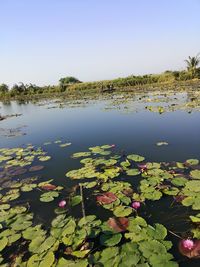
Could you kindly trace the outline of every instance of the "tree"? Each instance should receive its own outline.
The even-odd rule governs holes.
[[[59,80],[59,84],[61,91],[65,91],[68,86],[72,84],[78,83],[82,82],[80,81],[76,78],[71,76],[69,76],[67,77],[62,78]]]
[[[199,53],[198,55],[194,57],[190,57],[190,55],[185,61],[187,65],[187,69],[190,74],[191,72],[192,77],[195,77],[197,72],[197,66],[199,65],[200,61]]]
[[[1,84],[0,87],[0,94],[4,94],[8,92],[9,90],[8,85],[4,84]]]
[[[18,86],[18,84],[14,84],[12,88],[11,87],[11,91],[12,95],[17,95],[22,94],[26,92],[26,87],[21,81]]]

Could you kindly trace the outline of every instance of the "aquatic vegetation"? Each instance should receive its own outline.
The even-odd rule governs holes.
[[[189,250],[193,249],[194,245],[194,244],[193,240],[187,239],[185,240],[183,240],[181,241],[181,245],[185,248]]]
[[[168,266],[173,267],[178,266],[170,250],[172,246],[170,239],[171,229],[167,229],[163,224],[156,222],[150,223],[147,214],[149,201],[153,203],[158,203],[160,199],[166,197],[172,201],[168,203],[173,206],[175,199],[179,199],[178,205],[184,209],[184,205],[191,208],[188,217],[192,225],[191,230],[175,241],[180,253],[189,258],[199,258],[200,235],[199,192],[200,188],[199,165],[198,159],[189,159],[182,163],[148,162],[143,156],[135,154],[115,153],[115,146],[109,145],[90,147],[87,151],[77,152],[71,155],[74,161],[79,161],[81,165],[77,169],[67,171],[66,176],[74,182],[75,186],[69,189],[65,186],[56,185],[51,179],[41,181],[39,177],[27,177],[31,172],[42,173],[43,165],[35,165],[43,158],[52,158],[41,148],[28,145],[22,148],[0,149],[1,170],[0,195],[0,260],[4,267],[10,264],[18,266],[87,266],[125,266],[147,266],[151,267],[160,266]],[[22,198],[22,193],[27,196],[32,191],[36,191],[41,209],[48,206],[50,201],[56,208],[51,211],[55,214],[49,225],[38,219],[32,210],[32,202],[25,200],[18,204],[16,200]],[[10,248],[17,248],[13,255],[7,257]],[[93,209],[88,212],[88,205],[92,205]]]
[[[185,239],[187,240],[181,240],[179,243],[179,250],[181,254],[189,258],[200,258],[200,252],[199,254],[200,244],[200,240],[194,240],[194,241],[190,239]]]
[[[134,201],[134,203],[133,201],[131,205],[132,207],[133,208],[136,210],[139,209],[141,205],[139,201]]]
[[[67,202],[65,200],[61,200],[63,201],[60,201],[58,205],[59,205],[60,208],[64,208],[66,206]]]
[[[168,144],[168,143],[164,141],[159,141],[161,142],[157,142],[156,145],[159,146],[167,146]]]
[[[22,126],[21,126],[13,128],[0,128],[0,136],[6,137],[9,138],[13,138],[17,137],[24,136],[27,134],[24,130],[25,127],[26,129],[26,126],[24,125]]]

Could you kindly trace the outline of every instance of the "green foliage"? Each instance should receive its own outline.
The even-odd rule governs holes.
[[[167,84],[176,84],[180,82],[190,80],[194,78],[200,78],[200,68],[198,68],[199,60],[198,54],[196,57],[189,57],[185,61],[187,65],[187,71],[166,71],[160,74],[153,74],[143,75],[137,76],[133,75],[123,78],[118,78],[111,80],[107,80],[92,82],[80,82],[77,78],[70,76],[60,78],[58,85],[54,85],[38,86],[34,84],[23,84],[25,83],[14,84],[10,90],[9,90],[8,86],[4,84],[0,85],[0,98],[4,99],[9,98],[18,98],[22,99],[26,97],[30,97],[44,95],[58,94],[63,93],[68,95],[76,93],[81,94],[98,92],[111,91],[117,89],[135,88],[139,89],[145,87],[154,87]],[[162,113],[162,108],[160,108],[160,113]]]
[[[183,163],[149,162],[140,165],[145,165],[145,170],[138,171],[138,163],[146,159],[142,156],[133,153],[127,156],[115,155],[111,145],[90,147],[88,151],[73,154],[73,159],[83,165],[79,169],[70,171],[66,174],[72,179],[94,178],[89,182],[81,181],[82,192],[78,186],[71,189],[61,191],[64,187],[52,185],[52,179],[38,183],[34,182],[38,178],[11,179],[4,181],[0,181],[1,200],[0,209],[0,250],[3,256],[8,254],[10,248],[17,248],[17,257],[9,258],[14,266],[35,266],[39,267],[52,266],[108,266],[124,267],[135,266],[158,267],[163,266],[176,267],[177,263],[173,261],[173,257],[169,252],[172,246],[171,242],[167,240],[168,233],[164,225],[157,223],[151,225],[141,216],[147,212],[140,212],[140,208],[136,211],[131,206],[132,201],[140,201],[142,208],[146,209],[151,201],[158,200],[166,195],[172,201],[171,209],[176,199],[180,196],[182,205],[193,209],[193,213],[189,216],[192,227],[190,235],[200,240],[199,224],[200,220],[200,199],[199,195],[200,189],[199,168],[197,159],[190,159]],[[49,225],[37,224],[39,219],[30,212],[32,207],[27,203],[22,206],[17,205],[15,201],[20,195],[21,190],[25,195],[36,188],[43,191],[39,197],[42,202],[50,202],[60,195],[66,200],[67,209],[57,208],[56,213],[65,212],[56,216]],[[48,157],[42,149],[30,147],[8,149],[0,148],[0,159],[2,166],[2,171],[4,175],[4,168],[22,174],[27,167],[29,171],[34,159],[38,160],[42,157]],[[108,219],[100,220],[101,212],[97,216],[88,212],[87,207],[93,201],[92,205],[97,205],[99,209],[106,209],[105,213]],[[81,203],[85,204],[87,216],[74,215],[74,211],[81,210],[84,205],[75,207]],[[126,175],[139,175],[135,178],[127,177],[131,182],[125,182]],[[51,204],[40,203],[39,208],[50,207]],[[8,259],[0,257],[0,262],[7,264]],[[60,139],[53,143],[60,144]]]
[[[187,65],[188,74],[189,73],[190,73],[192,78],[196,77],[197,73],[197,66],[198,66],[200,62],[200,58],[199,55],[193,57],[189,56],[185,61]]]

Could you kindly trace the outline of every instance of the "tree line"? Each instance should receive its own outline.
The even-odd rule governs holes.
[[[113,80],[109,80],[93,82],[82,82],[76,78],[71,76],[62,78],[59,81],[58,85],[54,85],[40,86],[33,84],[25,84],[23,83],[15,84],[10,88],[5,84],[0,84],[0,97],[13,97],[17,96],[43,94],[54,93],[58,93],[67,91],[72,90],[88,90],[97,89],[102,90],[112,88],[120,88],[141,85],[158,83],[167,82],[180,81],[184,81],[196,78],[200,79],[200,68],[198,68],[200,61],[199,55],[193,57],[189,56],[185,61],[186,65],[186,70],[182,71],[166,71],[161,74],[152,74],[137,76],[132,75],[124,78],[118,78]]]

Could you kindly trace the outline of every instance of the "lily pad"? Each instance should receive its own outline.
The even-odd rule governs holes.
[[[40,160],[38,161],[47,161],[51,159],[51,157],[49,156],[41,156],[37,158]]]
[[[128,218],[124,217],[120,217],[118,218],[111,218],[108,220],[108,224],[110,228],[111,228],[116,232],[121,232],[126,231],[129,224],[129,222]]]
[[[200,170],[192,170],[190,173],[191,177],[195,179],[200,179]]]
[[[71,198],[71,203],[70,201],[71,205],[71,206],[75,206],[81,203],[82,199],[83,198],[79,195],[77,195]]]
[[[58,197],[59,195],[59,193],[55,191],[50,191],[52,192],[43,193],[40,197],[40,201],[43,202],[50,202],[54,200],[54,198]]]
[[[45,167],[41,165],[35,165],[37,166],[33,166],[29,168],[29,170],[30,172],[39,171],[43,169]]]
[[[119,206],[115,208],[113,212],[113,214],[117,217],[125,217],[130,215],[133,211],[133,209],[129,207],[123,206]]]
[[[137,169],[130,169],[126,171],[126,174],[130,176],[136,176],[140,174],[140,171]]]
[[[127,156],[128,159],[136,162],[140,162],[144,161],[145,158],[142,156],[136,154],[132,154]]]
[[[111,247],[116,245],[121,241],[122,235],[119,233],[115,234],[102,234],[100,237],[100,243],[105,246]]]
[[[168,142],[162,141],[158,142],[155,144],[158,146],[167,146],[168,144]]]
[[[199,164],[199,160],[197,159],[190,159],[186,160],[186,163],[190,165],[198,165]]]

